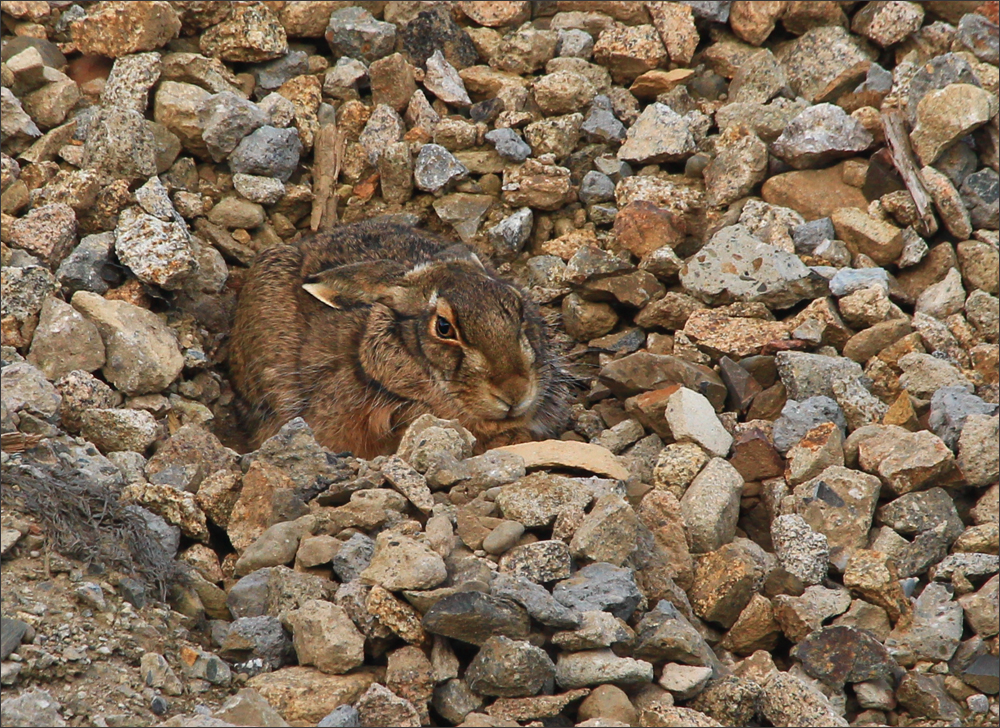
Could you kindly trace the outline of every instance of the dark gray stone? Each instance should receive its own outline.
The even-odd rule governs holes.
[[[256,104],[230,92],[224,92],[208,97],[198,110],[198,120],[202,130],[202,136],[213,159],[217,162],[221,162],[235,149],[242,139],[267,122],[267,116]]]
[[[507,128],[493,129],[485,135],[486,140],[493,144],[497,152],[501,157],[517,163],[524,162],[531,154],[531,148],[513,129]]]
[[[491,591],[494,596],[516,602],[525,608],[531,617],[542,624],[561,629],[576,629],[580,624],[581,618],[578,612],[568,608],[554,599],[547,589],[523,577],[501,573],[496,575],[491,586]]]
[[[396,38],[396,28],[393,24],[376,20],[371,13],[361,7],[348,7],[337,10],[331,14],[325,36],[335,57],[345,56],[361,60],[369,64],[393,52]]]
[[[950,543],[962,533],[964,526],[959,516],[952,498],[945,489],[937,487],[928,490],[908,493],[893,500],[878,509],[877,514],[879,521],[901,534],[911,536],[933,529],[942,524],[946,525],[944,534]]]
[[[597,171],[589,171],[584,177],[581,183],[578,195],[580,199],[584,204],[589,205],[595,203],[608,201],[614,199],[614,194],[615,186],[612,180],[606,175]]]
[[[422,622],[426,631],[474,644],[483,645],[489,637],[501,635],[514,639],[523,639],[528,635],[530,623],[527,612],[511,601],[475,591],[457,593],[440,599],[427,611]]]
[[[668,601],[662,600],[643,617],[636,627],[636,642],[634,652],[635,657],[655,662],[667,661],[690,665],[712,667],[718,666],[718,661],[711,649],[697,629]]]
[[[104,293],[111,287],[119,285],[123,280],[122,268],[111,260],[111,251],[115,242],[115,235],[113,231],[85,236],[60,264],[56,274],[60,283],[71,291],[84,290],[100,294]]]
[[[294,651],[290,635],[283,627],[278,617],[261,615],[253,617],[241,617],[232,622],[221,647],[220,656],[237,666],[239,672],[257,673],[275,670],[291,661]]]
[[[823,217],[796,226],[791,229],[791,233],[797,252],[801,253],[812,254],[819,245],[826,241],[835,239],[835,232],[832,220],[828,217]]]
[[[374,553],[375,547],[375,541],[362,533],[355,533],[343,544],[333,560],[333,569],[339,580],[344,583],[356,580],[369,564]]]
[[[317,723],[317,728],[357,728],[361,725],[359,712],[351,705],[341,705],[335,709]]]
[[[282,129],[270,126],[262,126],[242,140],[229,157],[229,167],[235,173],[239,173],[277,178],[286,183],[297,167],[302,150],[302,146],[297,129],[291,128]]]
[[[505,697],[526,697],[536,695],[555,676],[555,665],[544,650],[527,642],[496,635],[488,639],[466,670],[465,679],[473,691],[482,695]]]
[[[931,409],[928,422],[930,429],[952,449],[957,447],[962,429],[968,416],[974,414],[979,414],[991,416],[997,413],[997,405],[989,403],[960,387],[942,387],[935,392],[931,399]]]
[[[781,416],[775,421],[772,432],[775,447],[783,454],[787,452],[804,437],[806,433],[814,427],[825,422],[834,422],[846,434],[846,418],[835,400],[826,396],[810,397],[803,401],[788,400],[782,410]]]
[[[308,73],[308,54],[301,50],[290,50],[287,54],[272,61],[255,65],[251,71],[257,83],[257,88],[267,90],[277,89],[288,80]]]
[[[978,171],[967,176],[961,185],[960,193],[964,204],[968,208],[971,222],[974,228],[984,228],[996,230],[1000,227],[1000,179],[997,172],[987,166]]]
[[[264,568],[253,572],[243,577],[231,587],[227,596],[227,605],[233,617],[237,619],[247,617],[259,617],[267,614],[267,596],[268,586],[271,576],[272,568]]]
[[[582,568],[573,576],[557,583],[553,590],[553,597],[562,604],[578,611],[607,611],[624,620],[628,620],[638,606],[642,596],[636,584],[634,575],[631,569],[618,567],[608,563],[598,562]]]
[[[0,660],[6,660],[19,647],[24,636],[29,628],[28,624],[20,620],[6,617],[0,618]]]

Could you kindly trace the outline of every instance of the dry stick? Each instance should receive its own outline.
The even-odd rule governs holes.
[[[334,121],[321,127],[315,136],[313,173],[314,181],[314,198],[310,221],[310,227],[313,232],[334,225],[337,221],[337,203],[335,187],[340,171],[346,139],[338,129]]]
[[[920,219],[920,229],[916,230],[922,235],[928,235],[932,229],[933,219],[932,200],[925,186],[914,157],[902,115],[899,109],[888,109],[882,113],[882,118],[885,137],[894,165],[898,171],[917,208]]]

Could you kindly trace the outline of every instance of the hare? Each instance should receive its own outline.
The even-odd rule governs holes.
[[[425,413],[458,421],[476,436],[480,449],[558,435],[568,420],[568,377],[555,363],[547,344],[548,332],[536,305],[516,286],[505,281],[462,244],[449,247],[411,228],[386,222],[364,221],[310,236],[296,244],[271,247],[259,253],[239,297],[230,346],[230,369],[245,423],[255,448],[295,417],[303,417],[322,446],[366,458],[394,452],[408,423]]]

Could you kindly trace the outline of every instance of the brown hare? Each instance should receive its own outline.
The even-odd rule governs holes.
[[[294,417],[304,417],[322,446],[366,458],[394,452],[407,425],[423,413],[459,421],[477,437],[480,449],[559,434],[568,419],[568,378],[555,363],[547,344],[548,333],[536,305],[517,287],[503,280],[463,245],[448,246],[411,228],[386,222],[363,221],[311,236],[297,243],[265,249],[257,258],[240,293],[229,354],[232,379],[254,448]]]

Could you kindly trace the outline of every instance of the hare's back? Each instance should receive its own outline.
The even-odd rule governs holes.
[[[366,220],[314,235],[299,243],[303,256],[302,273],[305,277],[336,266],[360,262],[387,259],[413,264],[430,261],[445,247],[435,239],[412,228],[391,222]]]

